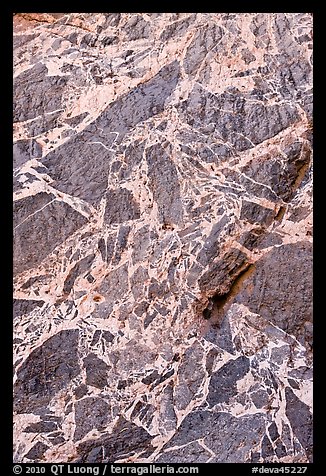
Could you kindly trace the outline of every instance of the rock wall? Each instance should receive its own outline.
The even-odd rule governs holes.
[[[310,14],[212,14],[167,13],[161,14],[27,14],[14,15],[14,256],[15,462],[307,462],[312,460],[311,365],[312,339],[312,18]]]

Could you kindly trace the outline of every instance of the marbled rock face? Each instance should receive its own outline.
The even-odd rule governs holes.
[[[15,462],[307,462],[312,460],[312,394],[311,390],[312,314],[312,131],[312,18],[310,14],[191,14],[187,13],[139,14],[27,14],[14,15],[14,254]]]

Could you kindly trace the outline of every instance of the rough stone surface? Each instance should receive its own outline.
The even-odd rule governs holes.
[[[244,356],[241,356],[234,360],[230,360],[215,373],[211,377],[207,399],[208,405],[213,406],[218,403],[224,402],[228,403],[231,397],[235,396],[239,392],[236,385],[237,381],[244,377],[249,370],[250,366],[250,362],[248,358]]]
[[[71,384],[71,380],[78,376],[80,370],[78,358],[78,330],[68,330],[58,332],[32,351],[23,364],[21,364],[17,373],[17,379],[15,385],[15,396],[14,407],[17,412],[24,413],[27,407],[30,411],[36,411],[47,404],[56,393]]]
[[[309,13],[14,13],[14,147],[13,151],[14,229],[14,461],[25,463],[99,462],[146,463],[247,462],[304,463],[312,460],[312,17]]]
[[[251,312],[258,313],[264,318],[295,337],[308,348],[312,348],[312,265],[311,261],[312,251],[312,245],[308,242],[299,242],[275,247],[256,263],[255,270],[247,280],[246,284],[237,296],[236,301],[248,306]],[[288,281],[285,287],[282,278],[286,274]]]

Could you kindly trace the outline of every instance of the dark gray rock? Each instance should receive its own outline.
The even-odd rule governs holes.
[[[40,158],[42,155],[42,149],[40,145],[36,141],[32,139],[26,140],[19,140],[14,143],[13,148],[13,168],[15,169],[23,165],[27,161],[33,158]]]
[[[65,293],[69,294],[74,285],[74,283],[78,276],[80,276],[84,274],[89,270],[91,265],[94,260],[95,256],[96,255],[92,254],[87,256],[75,264],[69,273],[64,282],[64,286],[63,289],[64,293]]]
[[[61,117],[63,110],[60,109],[45,115],[38,116],[24,124],[27,132],[30,137],[36,136],[47,133],[50,130],[63,125]]]
[[[236,359],[229,361],[216,372],[212,374],[209,386],[209,392],[207,398],[207,402],[211,407],[219,403],[225,402],[228,403],[233,396],[237,395],[237,381],[244,377],[250,368],[250,362],[248,358],[244,356],[241,356]]]
[[[177,418],[174,405],[174,393],[173,395],[174,386],[171,380],[165,387],[162,393],[162,404],[159,413],[161,425],[163,424],[167,431],[172,431],[176,428],[177,422]],[[168,372],[159,379],[158,383],[162,383],[174,373],[173,369]]]
[[[48,174],[52,177],[55,182],[53,184],[58,190],[83,199],[91,203],[98,203],[104,194],[107,188],[107,178],[112,157],[112,152],[108,151],[106,147],[111,146],[116,135],[109,133],[105,139],[93,133],[92,135],[84,130],[82,133],[76,135],[60,146],[53,152],[49,152],[42,162],[48,169]],[[88,157],[86,163],[84,157]],[[72,156],[75,160],[70,160]]]
[[[105,36],[101,41],[103,46],[107,46],[117,44],[119,43],[119,39],[118,37],[114,35],[115,36]]]
[[[183,64],[185,72],[189,75],[195,74],[208,53],[221,39],[224,33],[222,28],[217,25],[212,24],[198,29],[193,38],[190,44],[187,49],[184,59]]]
[[[58,445],[65,442],[66,440],[64,437],[62,432],[55,432],[53,433],[48,435],[49,440],[50,440],[53,445]]]
[[[110,331],[107,331],[103,330],[102,332],[102,336],[105,341],[106,342],[108,343],[112,343],[115,337]]]
[[[163,111],[165,101],[171,94],[174,90],[178,81],[180,69],[179,62],[175,60],[161,69],[153,78],[148,81],[143,83],[125,95],[121,97],[111,105],[103,112],[95,122],[93,126],[104,128],[104,132],[108,131],[108,127],[110,132],[115,131],[119,132],[118,143],[121,143],[124,135],[130,128],[134,127],[139,123],[148,119],[154,115]]]
[[[286,448],[280,440],[276,442],[276,444],[275,453],[278,458],[282,458],[282,457],[286,456],[287,452]]]
[[[80,43],[80,48],[84,49],[88,49],[87,47],[93,48],[96,44],[97,36],[91,33],[88,33],[82,37]]]
[[[144,319],[144,329],[146,329],[152,322],[158,314],[159,313],[155,310],[150,313],[147,313]]]
[[[43,192],[38,193],[38,194],[25,197],[21,199],[16,200],[13,205],[13,215],[14,219],[13,223],[15,227],[19,225],[29,217],[47,205],[56,198],[54,195]]]
[[[245,48],[241,50],[241,54],[242,58],[245,62],[246,64],[250,64],[252,62],[256,60],[256,58],[252,51],[251,52],[249,48]]]
[[[145,267],[139,266],[130,278],[131,290],[136,302],[143,297],[144,293],[144,285],[145,281],[149,278],[147,269],[143,268]]]
[[[145,426],[150,425],[156,413],[156,409],[153,405],[145,403],[141,401],[138,401],[134,407],[134,408],[131,414],[131,419],[139,418],[139,420],[143,423],[141,424]]]
[[[103,27],[104,29],[110,26],[114,27],[118,26],[121,19],[121,13],[104,13],[106,19],[105,23]]]
[[[67,76],[47,76],[48,70],[45,65],[40,62],[18,75],[14,80],[14,109],[13,116],[15,122],[29,120],[41,115],[57,110],[61,107],[61,100],[63,92],[68,80]]]
[[[57,392],[64,388],[66,388],[79,373],[80,369],[78,358],[78,345],[79,331],[75,329],[60,331],[34,350],[32,352],[18,370],[16,382],[14,386],[14,411],[21,413],[37,412],[38,409],[47,405]]]
[[[39,34],[21,34],[19,35],[14,35],[13,38],[13,49],[15,50],[23,46],[33,40],[39,36]]]
[[[49,446],[41,442],[37,442],[29,451],[25,456],[27,458],[35,462],[42,460],[44,458],[42,458],[46,450],[49,449]]]
[[[216,258],[220,252],[220,248],[219,244],[220,240],[220,234],[225,228],[227,224],[231,220],[225,215],[219,222],[212,226],[212,230],[205,241],[203,247],[197,256],[197,260],[201,265],[206,266]]]
[[[248,258],[244,253],[237,249],[233,248],[217,261],[213,262],[207,271],[205,271],[198,281],[200,289],[205,292],[210,291],[216,291],[220,294],[223,295],[229,291],[233,282],[236,278],[248,265]]]
[[[134,312],[138,317],[142,317],[143,315],[147,310],[149,306],[149,303],[146,301],[141,301],[140,304],[135,307]]]
[[[107,385],[108,379],[108,373],[110,368],[103,360],[99,358],[93,353],[87,355],[83,360],[84,366],[86,370],[86,384],[94,386],[101,389]]]
[[[183,209],[180,196],[180,187],[177,169],[173,161],[162,146],[163,145],[158,144],[152,146],[147,149],[146,154],[150,184],[154,199],[157,204],[159,212],[159,221],[164,224],[182,226],[183,222]]]
[[[240,219],[248,222],[252,224],[263,224],[268,227],[272,222],[274,217],[274,211],[264,207],[256,203],[247,201],[243,201],[241,209]]]
[[[167,284],[166,286],[166,281],[159,282],[154,278],[152,278],[148,287],[148,298],[149,300],[153,300],[157,298],[160,299],[164,299],[168,291]]]
[[[77,400],[81,398],[87,394],[88,390],[88,389],[87,385],[83,384],[80,385],[74,389],[74,394]]]
[[[255,264],[254,272],[245,280],[246,284],[234,301],[247,305],[251,311],[259,314],[285,331],[293,335],[301,342],[310,347],[312,343],[312,335],[306,324],[311,322],[312,318],[312,245],[306,242],[300,242],[275,248]],[[283,286],[285,281],[287,285]]]
[[[146,385],[152,384],[154,382],[160,379],[160,374],[156,371],[158,370],[155,370],[148,375],[142,379],[142,382]]]
[[[236,418],[227,413],[219,412],[216,413],[199,408],[188,414],[181,424],[176,433],[163,449],[184,445],[203,437],[206,446],[216,454],[210,462],[218,462],[229,463],[239,461],[245,462],[249,461],[251,449],[257,445],[265,431],[265,427],[264,416],[257,414]]]
[[[13,317],[14,319],[23,315],[27,315],[35,309],[42,307],[45,301],[39,300],[18,299],[14,299],[13,302]]]
[[[196,124],[197,127],[202,124],[207,124],[214,125],[216,138],[221,138],[233,146],[238,151],[243,151],[251,148],[274,136],[300,119],[297,109],[293,106],[286,103],[267,106],[260,102],[254,103],[246,100],[239,90],[235,89],[229,92],[225,92],[219,96],[208,93],[199,85],[195,85],[193,90],[188,99],[182,102],[178,107],[180,112],[191,126]]]
[[[274,441],[280,436],[275,422],[273,422],[269,425],[268,430],[268,432],[270,437],[272,441]]]
[[[302,366],[298,367],[299,368],[289,370],[289,376],[293,377],[294,378],[306,380],[312,380],[313,378],[313,369],[310,367]]]
[[[204,353],[202,347],[196,342],[188,348],[184,354],[178,369],[178,384],[175,389],[174,398],[175,406],[180,410],[184,410],[199,392],[205,376],[204,359]]]
[[[149,226],[145,225],[136,232],[134,236],[134,246],[132,252],[132,257],[133,263],[144,260],[149,255],[150,237]]]
[[[286,414],[288,418],[294,433],[296,437],[297,437],[308,457],[311,463],[313,455],[312,432],[312,416],[308,406],[298,398],[290,387],[285,387],[286,407]]]
[[[189,17],[175,21],[172,23],[168,24],[166,28],[164,29],[160,35],[160,40],[164,42],[165,42],[173,38],[184,35],[188,30],[189,25],[194,21],[194,15],[189,16]]]
[[[253,228],[249,231],[243,233],[239,240],[239,243],[244,246],[251,251],[257,248],[261,249],[276,244],[282,244],[282,239],[278,235],[271,233],[266,234],[265,226],[261,225],[263,226],[258,226]]]
[[[124,225],[119,228],[119,230],[116,242],[114,256],[113,254],[112,261],[112,265],[116,265],[120,262],[123,251],[127,249],[128,238],[131,228],[129,225]],[[112,250],[107,250],[108,253]]]
[[[269,401],[269,396],[266,390],[264,389],[262,389],[251,393],[251,399],[257,409],[261,409],[268,405]]]
[[[117,237],[116,234],[113,234],[108,236],[105,241],[102,237],[98,243],[98,247],[101,254],[103,260],[107,262],[108,264],[111,262],[115,249],[115,245]]]
[[[302,97],[300,101],[300,104],[304,110],[307,115],[307,117],[311,124],[312,124],[313,120],[313,94],[311,89],[310,91],[309,91],[302,95]]]
[[[137,40],[141,38],[146,38],[150,35],[151,29],[150,22],[144,20],[142,16],[140,15],[133,14],[131,18],[126,23],[123,28],[124,31],[128,40],[132,41]]]
[[[281,236],[276,233],[267,233],[266,235],[266,230],[262,227],[258,228],[252,230],[247,233],[244,233],[239,241],[240,244],[242,244],[251,251],[256,248],[260,250],[265,248],[269,248],[270,246],[281,245],[283,242]]]
[[[66,193],[82,198],[91,203],[98,203],[107,189],[107,178],[113,153],[106,149],[115,143],[121,143],[125,134],[139,123],[163,111],[165,101],[173,91],[177,83],[179,75],[179,62],[174,61],[160,70],[152,79],[142,84],[113,103],[90,125],[86,127],[83,131],[46,156],[43,160],[44,165],[48,168],[49,174],[55,181],[56,188]],[[88,157],[86,163],[84,157]],[[69,159],[74,156],[74,160]]]
[[[126,147],[124,151],[124,156],[127,163],[127,170],[125,174],[124,175],[125,178],[129,178],[130,174],[130,172],[140,164],[143,159],[143,155],[145,148],[145,141],[136,140]],[[112,172],[112,167],[111,170]]]
[[[292,388],[299,390],[300,388],[300,387],[296,381],[290,378],[288,378],[288,382]]]
[[[276,197],[280,198],[285,201],[290,201],[293,197],[297,187],[300,183],[300,179],[307,166],[309,165],[311,152],[309,147],[299,142],[293,142],[283,149],[288,158],[285,160],[281,157],[274,157],[270,160],[266,160],[262,161],[258,159],[254,159],[242,169],[248,178],[253,179],[261,184],[265,184],[273,190]]]
[[[88,222],[87,219],[64,202],[55,201],[50,203],[50,197],[43,195],[39,200],[38,194],[35,198],[36,203],[30,204],[34,201],[32,196],[15,201],[16,219],[18,224],[14,231],[14,274],[19,273],[28,269],[39,265],[46,256],[50,253],[67,238]]]
[[[129,288],[128,277],[128,265],[126,264],[116,269],[106,275],[99,288],[99,293],[104,295],[108,299],[108,303],[113,302],[116,300],[121,300],[121,297],[127,292]],[[100,303],[99,309],[101,305]]]
[[[138,203],[135,200],[131,191],[124,188],[121,188],[117,190],[111,190],[107,192],[106,197],[106,206],[104,215],[104,219],[105,223],[109,224],[116,223],[122,223],[129,220],[134,220],[140,217],[140,211]]]
[[[267,460],[268,462],[268,458],[269,458],[274,455],[274,451],[271,442],[266,434],[265,434],[262,440],[261,449],[261,455],[264,461]]]
[[[204,339],[214,344],[220,348],[225,350],[231,354],[235,354],[235,348],[233,343],[229,320],[225,315],[219,324],[220,325],[209,325],[208,331],[204,334]]]
[[[27,433],[49,433],[49,432],[57,430],[57,423],[52,421],[42,421],[34,423],[33,423],[27,426],[23,431]]]
[[[76,426],[73,439],[76,441],[83,439],[85,435],[94,428],[100,431],[104,430],[106,425],[110,422],[110,407],[108,403],[101,398],[95,397],[87,397],[76,402],[75,407],[75,422]]]
[[[288,219],[293,222],[298,222],[305,219],[311,212],[312,211],[308,208],[310,207],[303,206],[299,206],[297,207],[293,207],[293,211],[289,217]]]
[[[154,449],[151,444],[152,436],[144,429],[128,421],[121,417],[113,429],[112,434],[104,436],[95,440],[90,439],[80,444],[77,449],[78,458],[75,462],[81,463],[98,462],[114,462],[120,458],[130,456],[136,453],[144,454],[146,450],[152,452]],[[103,457],[101,452],[97,449],[102,447],[103,449]]]
[[[71,127],[75,127],[81,123],[81,122],[90,114],[86,112],[65,119],[65,122],[69,124]]]
[[[188,462],[205,463],[211,457],[211,453],[206,450],[197,442],[193,442],[182,448],[162,453],[155,461],[155,463],[170,463],[168,464],[177,463],[190,463]]]

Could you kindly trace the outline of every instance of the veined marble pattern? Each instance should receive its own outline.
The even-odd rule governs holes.
[[[14,382],[15,462],[312,462],[312,18],[308,13],[246,14],[200,13],[128,14],[35,14],[14,15]]]

